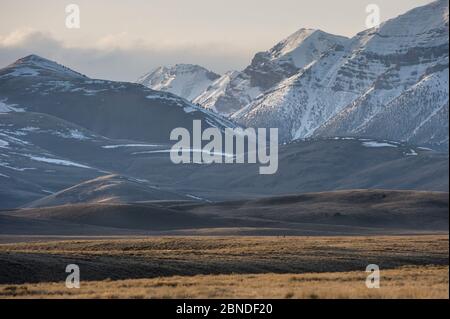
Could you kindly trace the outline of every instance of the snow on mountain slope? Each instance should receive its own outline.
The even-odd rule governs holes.
[[[191,101],[208,88],[214,80],[220,77],[219,75],[204,68],[197,65],[179,64],[172,67],[160,67],[140,78],[137,83],[141,84],[155,90],[163,91],[172,93]]]
[[[213,111],[227,116],[237,110],[244,105],[248,104],[262,92],[260,88],[252,85],[250,76],[243,72],[235,71],[230,71],[211,84],[207,90],[202,93],[192,101],[195,103]]]
[[[257,53],[253,59],[251,65],[241,72],[236,71],[227,73],[213,83],[208,89],[193,100],[196,103],[225,115],[229,115],[239,110],[244,106],[250,103],[263,92],[271,88],[283,80],[295,74],[304,67],[317,59],[325,52],[334,47],[344,45],[348,42],[348,38],[332,35],[318,30],[304,29],[303,28],[279,43],[268,51]]]
[[[3,100],[0,100],[0,113],[17,112],[23,112],[24,110],[20,108],[15,107],[15,105],[10,105],[6,103],[7,99]]]
[[[442,119],[445,114],[445,106],[448,102],[448,2],[438,1],[427,6],[415,9],[393,20],[387,22],[376,32],[369,30],[357,35],[358,51],[364,43],[364,55],[374,61],[383,62],[385,67],[380,69],[375,80],[359,98],[345,108],[315,132],[315,136],[354,136],[395,139],[440,148],[448,148],[448,122]],[[410,32],[417,32],[416,37]]]
[[[377,114],[364,125],[359,128],[356,134],[363,136],[371,136],[404,141],[411,143],[439,148],[444,147],[448,147],[449,137],[448,133],[449,127],[448,121],[449,111],[448,84],[449,70],[448,72],[448,64],[446,69],[424,76],[423,79],[387,104],[385,109]]]
[[[0,70],[0,101],[2,101],[2,109],[9,111],[20,110],[51,115],[78,125],[99,134],[110,138],[127,139],[145,142],[167,142],[170,138],[170,132],[177,127],[192,128],[193,119],[201,120],[205,127],[216,126],[222,128],[235,125],[220,116],[193,104],[171,93],[151,90],[139,84],[90,79],[48,60],[35,56],[31,56],[20,60]],[[27,74],[21,73],[26,68]]]
[[[420,142],[436,140],[435,136],[440,136],[440,141],[445,143],[445,138],[441,138],[446,126],[435,127],[434,131],[427,130],[428,138],[422,134],[420,139],[416,139],[411,135],[419,126],[439,108],[448,103],[448,62],[448,1],[437,1],[426,6],[415,9],[397,18],[387,21],[378,28],[361,32],[344,46],[333,48],[295,75],[284,81],[231,117],[245,126],[279,127],[282,141],[315,136],[353,136],[387,138],[387,132],[390,131],[389,138]],[[404,101],[406,92],[420,89],[427,86],[418,94],[407,94],[410,111],[395,123],[390,121],[384,124],[393,126],[374,132],[369,124],[372,120],[386,118],[381,115],[388,108],[390,113]],[[438,78],[433,86],[419,85],[429,74],[434,74],[432,78]],[[401,133],[402,128],[397,127],[403,123],[414,128],[408,133]],[[423,109],[424,104],[431,104],[431,95],[438,105]],[[421,117],[413,115],[421,112]]]
[[[63,79],[87,79],[87,77],[81,74],[55,62],[35,55],[30,55],[25,57],[18,60],[12,64],[5,68],[0,70],[0,79],[10,78],[15,77],[20,77],[50,76],[54,78]]]
[[[427,5],[415,8],[402,15],[387,21],[378,28],[371,29],[360,33],[357,37],[360,43],[360,47],[363,47],[366,51],[383,55],[398,54],[405,54],[412,48],[424,48],[445,46],[448,45],[448,38],[445,37],[446,33],[445,26],[448,32],[448,25],[449,19],[448,0],[439,0]]]
[[[328,118],[332,116],[337,108],[342,108],[358,96],[350,90],[335,90],[335,71],[349,53],[341,47],[336,47],[323,56],[320,63],[316,61],[295,75],[283,81],[273,89],[268,91],[246,107],[232,115],[232,119],[246,126],[253,127],[274,127],[279,128],[279,140],[284,142],[310,135],[323,118]]]
[[[252,80],[252,84],[260,87],[264,90],[269,89],[282,80],[295,74],[300,70],[318,59],[331,48],[345,46],[348,42],[347,38],[326,33],[319,30],[305,29],[301,29],[282,41],[268,51],[256,54],[250,66],[243,71],[250,76]]]
[[[389,72],[364,94],[326,123],[315,132],[315,136],[351,136],[381,138],[403,141],[440,148],[448,148],[448,121],[445,115],[448,111],[448,58],[427,68],[427,64],[404,67],[400,69],[403,76],[399,76],[398,72]]]

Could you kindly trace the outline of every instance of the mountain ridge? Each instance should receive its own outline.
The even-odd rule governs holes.
[[[232,115],[232,119],[245,126],[266,127],[279,127],[282,141],[286,142],[301,138],[314,137],[348,136],[364,138],[382,138],[420,144],[425,146],[448,149],[448,138],[434,139],[435,135],[444,136],[449,126],[442,120],[448,112],[448,31],[448,4],[444,1],[437,1],[428,5],[414,9],[375,28],[361,32],[349,41],[346,46],[331,49],[298,73],[265,92],[245,107]],[[384,117],[389,118],[388,114],[396,104],[400,105],[407,91],[417,89],[417,93],[409,96],[416,96],[407,103],[416,111],[397,115],[397,122],[383,122],[390,134],[382,135],[381,124],[369,123]],[[433,119],[435,125],[434,130],[420,131],[420,137],[416,137],[414,132],[418,130],[424,120],[442,109],[438,120]],[[425,85],[419,85],[429,74],[434,74],[435,79],[422,94],[418,90]],[[409,125],[409,121],[417,123],[407,132],[395,131],[396,127]],[[432,105],[436,99],[440,99],[436,105]],[[423,105],[431,106],[426,109]],[[396,108],[400,113],[401,107]]]
[[[449,128],[444,119],[448,112],[448,33],[449,16],[447,0],[439,0],[416,8],[384,22],[380,26],[365,30],[350,38],[330,34],[320,30],[302,28],[279,42],[269,50],[255,54],[251,62],[244,70],[227,72],[211,83],[206,90],[191,100],[196,104],[228,117],[246,127],[279,127],[282,142],[287,142],[308,137],[353,137],[397,140],[448,151],[448,138],[445,133]],[[409,130],[395,129],[400,123]],[[414,111],[406,109],[405,103],[412,106]],[[381,130],[382,126],[387,126],[386,134]],[[396,117],[395,121],[390,120],[390,115]],[[425,79],[432,74],[433,79]]]

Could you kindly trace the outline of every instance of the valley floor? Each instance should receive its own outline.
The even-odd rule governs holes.
[[[0,245],[0,298],[448,298],[448,271],[449,235],[425,235],[419,236],[316,237],[160,237],[121,239],[92,239],[38,242],[26,242]],[[77,264],[81,269],[81,289],[67,289],[64,283],[66,278],[65,267],[69,264]],[[368,289],[365,284],[368,275],[365,271],[368,264],[378,264],[381,271],[381,289]]]

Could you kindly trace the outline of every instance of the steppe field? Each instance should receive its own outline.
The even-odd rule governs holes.
[[[447,234],[439,235],[344,237],[196,237],[70,238],[30,238],[12,239],[20,242],[0,244],[0,298],[314,298],[449,298],[449,238]],[[65,269],[68,264],[76,264],[80,267],[81,279],[81,289],[68,289],[65,285],[66,276]],[[368,289],[365,283],[368,275],[365,271],[368,264],[378,264],[381,274],[379,289]]]

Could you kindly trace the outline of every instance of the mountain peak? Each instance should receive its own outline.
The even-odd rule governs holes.
[[[257,53],[253,58],[251,63],[246,69],[241,72],[229,72],[216,81],[204,92],[195,99],[194,102],[227,116],[237,111],[252,101],[265,91],[275,86],[285,79],[297,74],[300,70],[318,59],[326,52],[339,46],[346,45],[348,38],[328,34],[320,30],[303,28],[297,31],[276,45],[268,51]]]
[[[30,55],[24,57],[17,60],[16,63],[20,63],[35,62],[51,62],[53,61],[44,58],[38,55],[34,54],[30,54]]]
[[[320,31],[319,29],[305,28],[301,28],[295,32],[287,37],[285,40],[303,39],[315,33]]]
[[[150,72],[138,79],[137,83],[141,84],[155,90],[171,92],[184,98],[191,101],[210,86],[212,82],[220,77],[219,75],[201,66],[193,64],[178,64],[171,66],[161,66]]]
[[[331,34],[325,32],[317,29],[313,29],[301,28],[280,42],[269,51],[269,53],[273,59],[292,59],[296,67],[301,68],[313,61],[321,54],[327,51],[331,48],[337,45],[344,45],[349,39],[345,37]]]
[[[267,65],[274,62],[283,67],[294,61],[296,66],[303,64],[308,67],[300,71],[295,70],[293,75],[267,90],[230,117],[241,125],[247,127],[277,127],[279,131],[279,140],[289,142],[295,139],[339,136],[365,138],[376,138],[398,141],[439,149],[448,149],[448,0],[435,2],[413,9],[374,28],[367,30],[344,42],[342,46],[332,45],[333,36],[320,31],[308,32],[301,30],[287,38],[259,59],[259,65],[266,67],[259,77],[264,80],[268,79]],[[254,66],[251,75],[256,74]]]
[[[176,64],[171,68],[180,69],[196,69],[207,70],[207,69],[199,65],[195,64],[179,63],[181,64]]]
[[[86,76],[71,69],[54,61],[47,59],[35,54],[31,54],[19,59],[12,64],[5,68],[9,71],[6,75],[10,75],[17,76],[21,75],[34,76],[51,76],[77,78],[86,78]]]
[[[174,73],[193,72],[202,72],[207,73],[213,75],[213,77],[217,78],[220,76],[213,72],[197,64],[180,63],[178,64],[172,65],[160,66],[155,69],[142,77],[141,79],[144,78],[149,75],[154,74],[169,73],[176,74]]]

